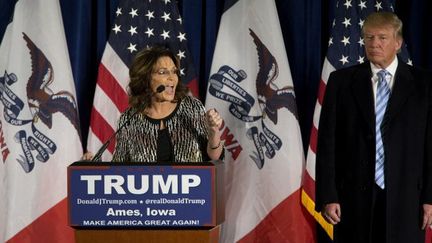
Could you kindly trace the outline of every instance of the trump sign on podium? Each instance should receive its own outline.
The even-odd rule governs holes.
[[[68,168],[69,220],[71,226],[82,227],[181,227],[214,226],[219,224],[216,210],[223,210],[223,205],[218,208],[217,197],[218,182],[222,179],[217,175],[217,168],[222,162],[196,164],[192,163],[170,164],[164,165],[149,163],[110,163],[78,162],[73,164]]]

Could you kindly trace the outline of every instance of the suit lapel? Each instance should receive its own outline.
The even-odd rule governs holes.
[[[354,74],[352,86],[352,93],[356,100],[358,104],[360,110],[363,115],[365,120],[371,129],[374,129],[375,125],[375,119],[373,98],[373,94],[371,80],[371,76],[372,76],[370,68],[369,63],[364,63]]]
[[[408,68],[408,65],[399,61],[398,67],[396,71],[393,88],[391,94],[384,119],[386,123],[391,121],[400,110],[403,105],[411,94],[414,88],[413,77],[411,73]]]

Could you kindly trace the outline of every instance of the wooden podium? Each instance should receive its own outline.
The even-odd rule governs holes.
[[[198,229],[103,229],[105,230],[97,229],[76,229],[75,234],[75,239],[77,243],[111,243],[128,242],[133,243],[137,242],[156,243],[219,243],[220,225],[209,228],[205,227]]]
[[[170,243],[201,242],[218,243],[221,229],[220,225],[224,220],[225,203],[223,181],[223,161],[214,161],[210,163],[188,163],[166,164],[128,163],[88,162],[74,162],[68,169],[68,190],[69,224],[75,228],[75,240],[79,243],[141,242],[158,243]],[[151,191],[146,192],[142,191],[141,195],[127,195],[129,186],[119,183],[118,178],[129,178],[125,182],[130,180],[129,176],[143,175],[152,178],[153,174],[158,174],[159,178],[176,178],[181,178],[182,174],[193,175],[195,170],[200,180],[200,184],[195,183],[187,192],[185,198],[208,198],[208,205],[204,205],[204,209],[191,204],[191,208],[182,202],[181,209],[175,209],[176,205],[167,205],[163,203],[159,205],[152,204],[146,205],[147,200],[160,200],[155,198],[179,197],[184,186],[179,179],[178,192],[172,185],[177,185],[171,180],[171,184],[166,183],[161,186],[171,185],[170,190],[174,195],[155,195]],[[110,202],[118,202],[119,198],[126,198],[134,203],[133,198],[139,198],[139,202],[130,209],[123,209],[119,206],[113,211],[130,212],[130,216],[137,210],[148,213],[142,213],[138,220],[144,222],[173,222],[175,218],[160,217],[148,214],[150,207],[155,213],[157,206],[172,208],[177,211],[177,218],[183,212],[187,211],[192,214],[210,215],[203,220],[197,215],[188,215],[184,217],[197,220],[186,220],[178,222],[201,222],[196,226],[175,226],[171,225],[157,226],[153,225],[115,226],[109,225],[110,220],[114,222],[121,222],[129,220],[132,216],[124,220],[120,220],[105,218],[93,212],[101,211],[105,212],[103,200]],[[109,178],[116,176],[117,180],[107,192],[107,187],[112,185],[103,180],[108,176]],[[111,190],[122,190],[126,189],[116,196]],[[203,176],[200,171],[208,172],[209,176]],[[101,179],[83,180],[84,177]],[[91,201],[85,198],[90,195]],[[151,220],[143,220],[150,216]],[[85,186],[79,184],[86,182]],[[132,190],[136,194],[138,190]],[[110,209],[115,206],[109,205]]]

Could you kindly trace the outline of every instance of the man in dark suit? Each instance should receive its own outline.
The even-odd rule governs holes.
[[[319,126],[316,172],[316,209],[321,212],[326,220],[334,226],[334,241],[345,243],[357,242],[404,243],[424,243],[425,228],[432,224],[432,74],[406,64],[398,60],[396,56],[402,46],[402,23],[394,13],[380,12],[369,15],[365,20],[362,31],[368,62],[348,68],[336,71],[331,74],[327,86]]]

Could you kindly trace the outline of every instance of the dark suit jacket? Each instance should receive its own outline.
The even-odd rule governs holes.
[[[319,127],[316,172],[316,208],[319,212],[326,203],[337,202],[341,204],[341,221],[335,228],[335,242],[368,242],[370,230],[372,210],[372,190],[374,185],[375,161],[375,120],[373,94],[371,79],[372,75],[369,62],[333,72],[329,78],[321,113]],[[424,243],[424,231],[421,231],[422,203],[432,204],[432,74],[423,71],[399,61],[395,76],[395,80],[383,122],[386,124],[382,134],[385,151],[385,182],[387,193],[386,215],[387,229],[387,241],[394,243],[401,242]]]

